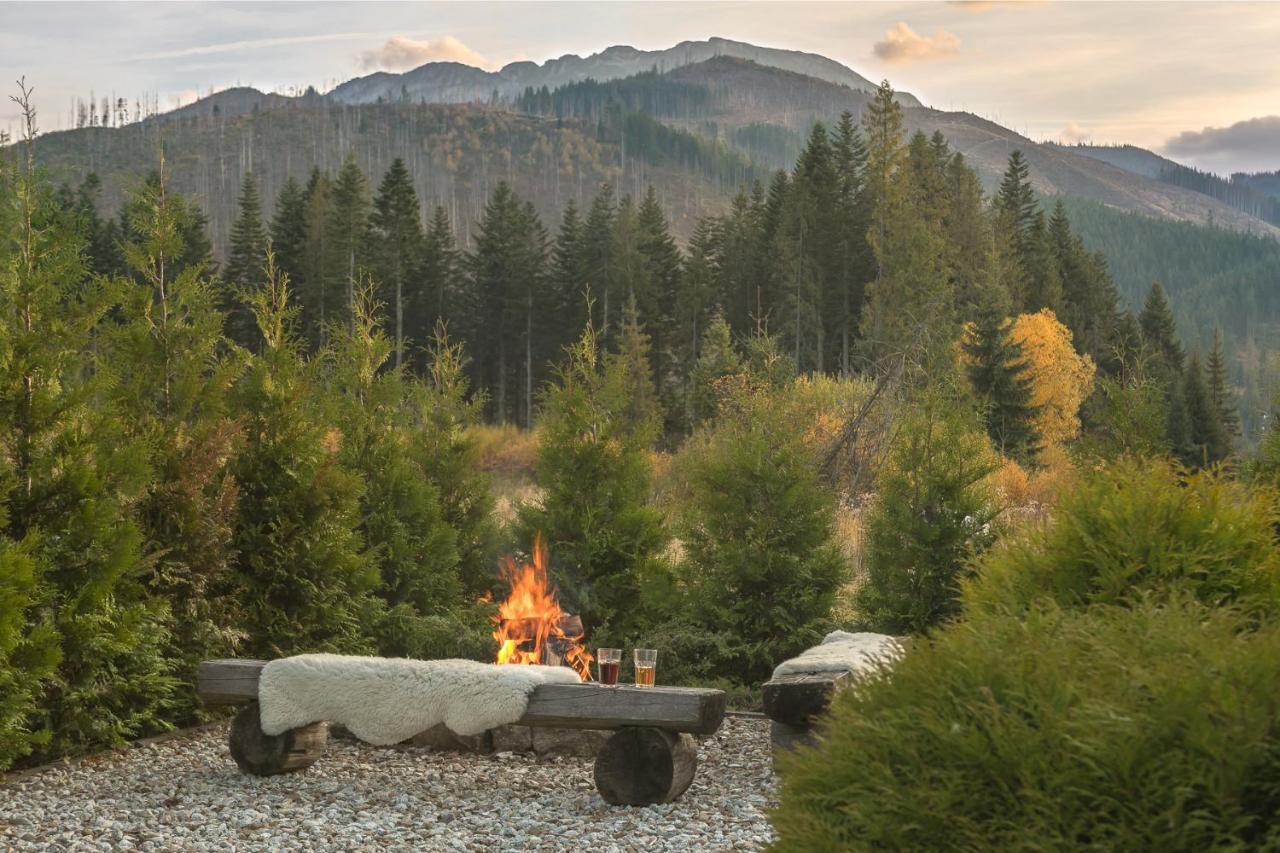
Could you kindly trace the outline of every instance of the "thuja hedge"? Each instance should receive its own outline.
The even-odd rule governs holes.
[[[1064,499],[1047,527],[986,554],[962,592],[963,615],[920,641],[894,669],[841,696],[833,705],[821,745],[784,761],[780,804],[774,817],[780,850],[937,849],[1073,849],[1140,850],[1271,849],[1280,843],[1280,715],[1280,620],[1276,619],[1276,512],[1270,490],[1253,491],[1212,474],[1188,475],[1164,463],[1122,462],[1086,476]]]

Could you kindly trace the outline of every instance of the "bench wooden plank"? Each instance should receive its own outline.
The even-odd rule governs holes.
[[[842,689],[851,683],[852,678],[849,672],[810,673],[782,676],[765,683],[762,688],[764,713],[772,720],[791,726],[807,726],[825,711],[836,691]]]
[[[607,687],[593,683],[573,684],[540,684],[531,696],[525,715],[517,722],[522,725],[590,729],[617,729],[630,726],[645,726],[680,732],[711,734],[718,730],[723,720],[726,698],[723,691],[711,689],[664,687],[640,688],[629,686]],[[198,694],[208,704],[238,704],[257,700],[259,675],[266,661],[233,659],[201,662],[198,671]]]

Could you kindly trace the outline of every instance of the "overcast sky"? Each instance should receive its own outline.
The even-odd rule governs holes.
[[[1280,169],[1280,3],[1186,3],[980,2],[944,3],[338,3],[0,3],[0,77],[7,85],[22,74],[35,86],[44,130],[69,124],[74,96],[158,94],[164,108],[227,85],[245,84],[268,90],[314,85],[322,89],[379,67],[400,70],[434,59],[452,59],[492,69],[522,59],[541,61],[568,53],[586,55],[618,43],[651,50],[717,35],[769,46],[817,52],[842,62],[874,81],[886,77],[934,107],[973,111],[1036,138],[1131,142],[1216,171]],[[12,127],[13,111],[7,102],[0,109],[0,127]]]

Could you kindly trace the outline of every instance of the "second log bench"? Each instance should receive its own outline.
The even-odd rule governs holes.
[[[601,797],[613,805],[645,805],[671,802],[680,797],[692,782],[697,766],[697,746],[691,734],[714,734],[723,722],[725,707],[724,691],[700,688],[605,686],[594,684],[543,683],[530,696],[525,714],[516,723],[524,726],[614,730],[595,758],[594,779]],[[258,680],[266,661],[239,659],[203,661],[198,669],[198,693],[205,704],[247,704],[232,721],[229,739],[230,753],[241,771],[260,776],[291,772],[310,766],[322,755],[327,741],[327,723],[317,723],[272,736],[262,733],[258,708]]]

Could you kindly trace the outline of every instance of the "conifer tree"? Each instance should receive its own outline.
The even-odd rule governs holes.
[[[1189,429],[1188,450],[1183,460],[1189,465],[1195,467],[1212,465],[1226,458],[1229,453],[1228,436],[1221,419],[1221,410],[1216,406],[1205,381],[1204,374],[1198,354],[1193,354],[1188,361],[1185,374],[1183,395]]]
[[[1052,240],[1043,214],[1037,207],[1032,218],[1032,223],[1023,240],[1022,262],[1025,275],[1026,297],[1022,307],[1022,313],[1035,313],[1047,307],[1058,314],[1062,306],[1062,285],[1059,267]]]
[[[359,533],[379,571],[381,581],[375,589],[387,612],[375,627],[382,655],[423,655],[421,618],[444,613],[461,599],[456,533],[445,520],[439,493],[413,451],[418,435],[410,402],[412,391],[403,366],[393,365],[395,343],[378,326],[373,284],[366,276],[357,287],[351,331],[336,330],[325,353],[324,387],[332,394],[333,419],[342,436],[338,457],[344,468],[361,476]]]
[[[330,290],[330,260],[328,225],[331,205],[332,182],[327,174],[314,167],[304,190],[306,233],[302,278],[295,284],[290,278],[290,292],[299,309],[298,318],[299,331],[304,341],[313,349],[318,348],[324,341],[327,325],[334,315],[334,295]]]
[[[1161,359],[1171,374],[1180,374],[1183,369],[1184,352],[1178,339],[1176,324],[1171,310],[1162,288],[1158,282],[1153,282],[1142,311],[1139,317],[1139,321],[1144,341],[1156,357]]]
[[[18,101],[25,117],[20,162],[4,170],[0,193],[0,307],[0,456],[6,476],[0,482],[0,540],[20,544],[21,554],[5,547],[16,578],[0,586],[15,593],[14,606],[23,607],[23,589],[35,591],[21,639],[11,648],[19,661],[19,691],[54,665],[57,669],[41,684],[38,707],[15,727],[20,742],[4,744],[12,755],[38,745],[42,756],[112,744],[159,727],[175,686],[165,654],[167,612],[164,602],[148,599],[137,577],[143,569],[142,536],[130,513],[147,475],[138,446],[127,440],[111,407],[94,404],[102,379],[91,371],[85,349],[111,307],[111,289],[84,282],[83,247],[72,218],[59,208],[34,159],[35,114],[25,89]]]
[[[741,373],[745,368],[741,358],[733,346],[730,326],[722,316],[716,316],[712,320],[701,342],[701,351],[689,377],[689,421],[691,429],[716,416],[719,398],[718,383],[725,378]]]
[[[271,243],[279,270],[289,276],[294,285],[294,293],[303,291],[306,271],[307,233],[307,194],[291,175],[286,181],[277,198],[269,230]],[[260,278],[261,269],[260,265],[254,272],[254,283]]]
[[[651,474],[648,453],[657,434],[632,423],[625,413],[635,389],[629,386],[627,370],[602,370],[594,328],[589,325],[571,350],[544,398],[536,479],[543,494],[537,502],[520,506],[517,515],[517,540],[527,547],[540,532],[549,550],[552,569],[564,594],[598,639],[606,637],[621,645],[645,623],[643,591],[648,583],[663,583],[667,570],[661,555],[669,540],[659,511],[648,504]]]
[[[1029,167],[1021,150],[1015,149],[1009,156],[1007,167],[994,200],[995,206],[1010,216],[1021,246],[1035,224],[1035,215],[1039,208],[1035,195],[1029,180]]]
[[[677,359],[676,341],[672,339],[677,320],[677,300],[682,287],[683,259],[674,239],[669,232],[666,217],[651,184],[638,210],[637,223],[639,251],[644,260],[647,272],[645,277],[650,287],[646,303],[636,302],[636,322],[641,323],[651,339],[650,356],[653,379],[663,407],[671,409],[678,408],[681,388],[680,377],[691,366]],[[625,304],[623,322],[627,322]]]
[[[1241,423],[1233,389],[1228,376],[1225,358],[1223,352],[1221,331],[1215,328],[1212,348],[1206,366],[1208,392],[1213,405],[1219,413],[1219,418],[1226,435],[1228,448],[1241,436]]]
[[[460,280],[460,258],[456,247],[453,226],[448,214],[443,206],[437,204],[427,227],[423,242],[420,274],[422,283],[409,306],[406,327],[408,336],[425,346],[432,340],[438,325],[443,318],[474,316],[475,309],[467,299],[468,293]]]
[[[1034,405],[1029,363],[1024,358],[1020,344],[1010,336],[1008,321],[993,307],[982,312],[963,340],[963,349],[968,359],[967,374],[979,401],[979,406],[989,437],[998,451],[1023,463],[1031,463],[1040,447],[1040,436],[1035,424],[1038,407]]]
[[[117,281],[119,303],[114,322],[104,330],[96,370],[109,389],[108,398],[122,416],[122,431],[145,448],[151,476],[135,513],[151,552],[143,579],[151,595],[171,603],[173,623],[167,656],[189,672],[200,660],[232,654],[239,607],[229,594],[237,486],[229,468],[240,436],[229,402],[229,390],[244,367],[244,354],[223,338],[224,318],[217,305],[217,285],[198,267],[190,265],[172,277],[168,261],[182,247],[176,212],[163,182],[142,187],[131,206],[136,218],[131,225],[142,241],[124,248],[134,278]],[[185,683],[176,712],[186,718],[200,707],[192,684]]]
[[[620,374],[619,382],[630,390],[621,414],[631,431],[646,435],[660,435],[663,422],[663,411],[653,374],[650,337],[641,324],[639,312],[635,299],[631,297],[623,308],[623,318],[616,351],[608,354],[605,360],[606,370]]]
[[[322,322],[338,321],[350,328],[353,321],[353,309],[357,277],[367,250],[369,201],[367,179],[357,162],[353,150],[348,155],[331,186],[327,213],[324,221],[327,281],[325,288],[328,315]]]
[[[224,309],[227,314],[227,335],[242,346],[251,346],[254,338],[253,319],[243,301],[244,292],[259,280],[265,259],[267,235],[263,226],[261,207],[256,181],[252,173],[245,173],[238,204],[238,214],[232,230],[229,258],[222,276],[227,288],[224,297]]]
[[[402,160],[397,157],[384,177],[374,201],[370,221],[370,267],[383,291],[380,295],[380,301],[390,306],[394,320],[395,350],[393,364],[398,367],[405,359],[406,306],[421,301],[420,291],[422,284],[419,271],[423,249],[423,237],[418,200],[410,175]]]
[[[594,197],[584,223],[582,243],[583,262],[587,283],[593,295],[594,314],[590,320],[598,330],[602,342],[608,342],[611,318],[610,307],[616,312],[620,303],[612,291],[613,270],[614,230],[616,214],[616,202],[612,185],[608,183],[602,183]]]
[[[866,239],[869,222],[868,198],[865,189],[867,158],[866,144],[850,112],[844,111],[837,126],[833,150],[834,167],[838,182],[837,206],[833,213],[837,218],[837,268],[824,310],[829,321],[832,341],[838,342],[838,363],[841,376],[852,375],[858,323],[864,302],[865,285],[871,276],[872,253]]]
[[[573,199],[569,199],[563,211],[560,226],[550,251],[548,304],[555,316],[561,318],[558,324],[565,331],[553,337],[550,348],[552,352],[560,352],[570,341],[571,333],[565,334],[569,330],[581,328],[587,321],[585,311],[590,288],[585,255],[585,226]]]
[[[262,351],[235,389],[235,405],[243,414],[245,442],[232,467],[240,489],[235,528],[236,560],[233,571],[237,594],[243,605],[244,654],[273,658],[300,652],[331,651],[352,652],[373,651],[364,631],[379,614],[369,592],[379,583],[378,567],[366,552],[359,531],[362,483],[340,460],[344,435],[324,422],[316,408],[319,395],[293,329],[295,310],[291,305],[287,277],[277,272],[270,251],[263,285],[251,294],[250,303],[263,340]]]

